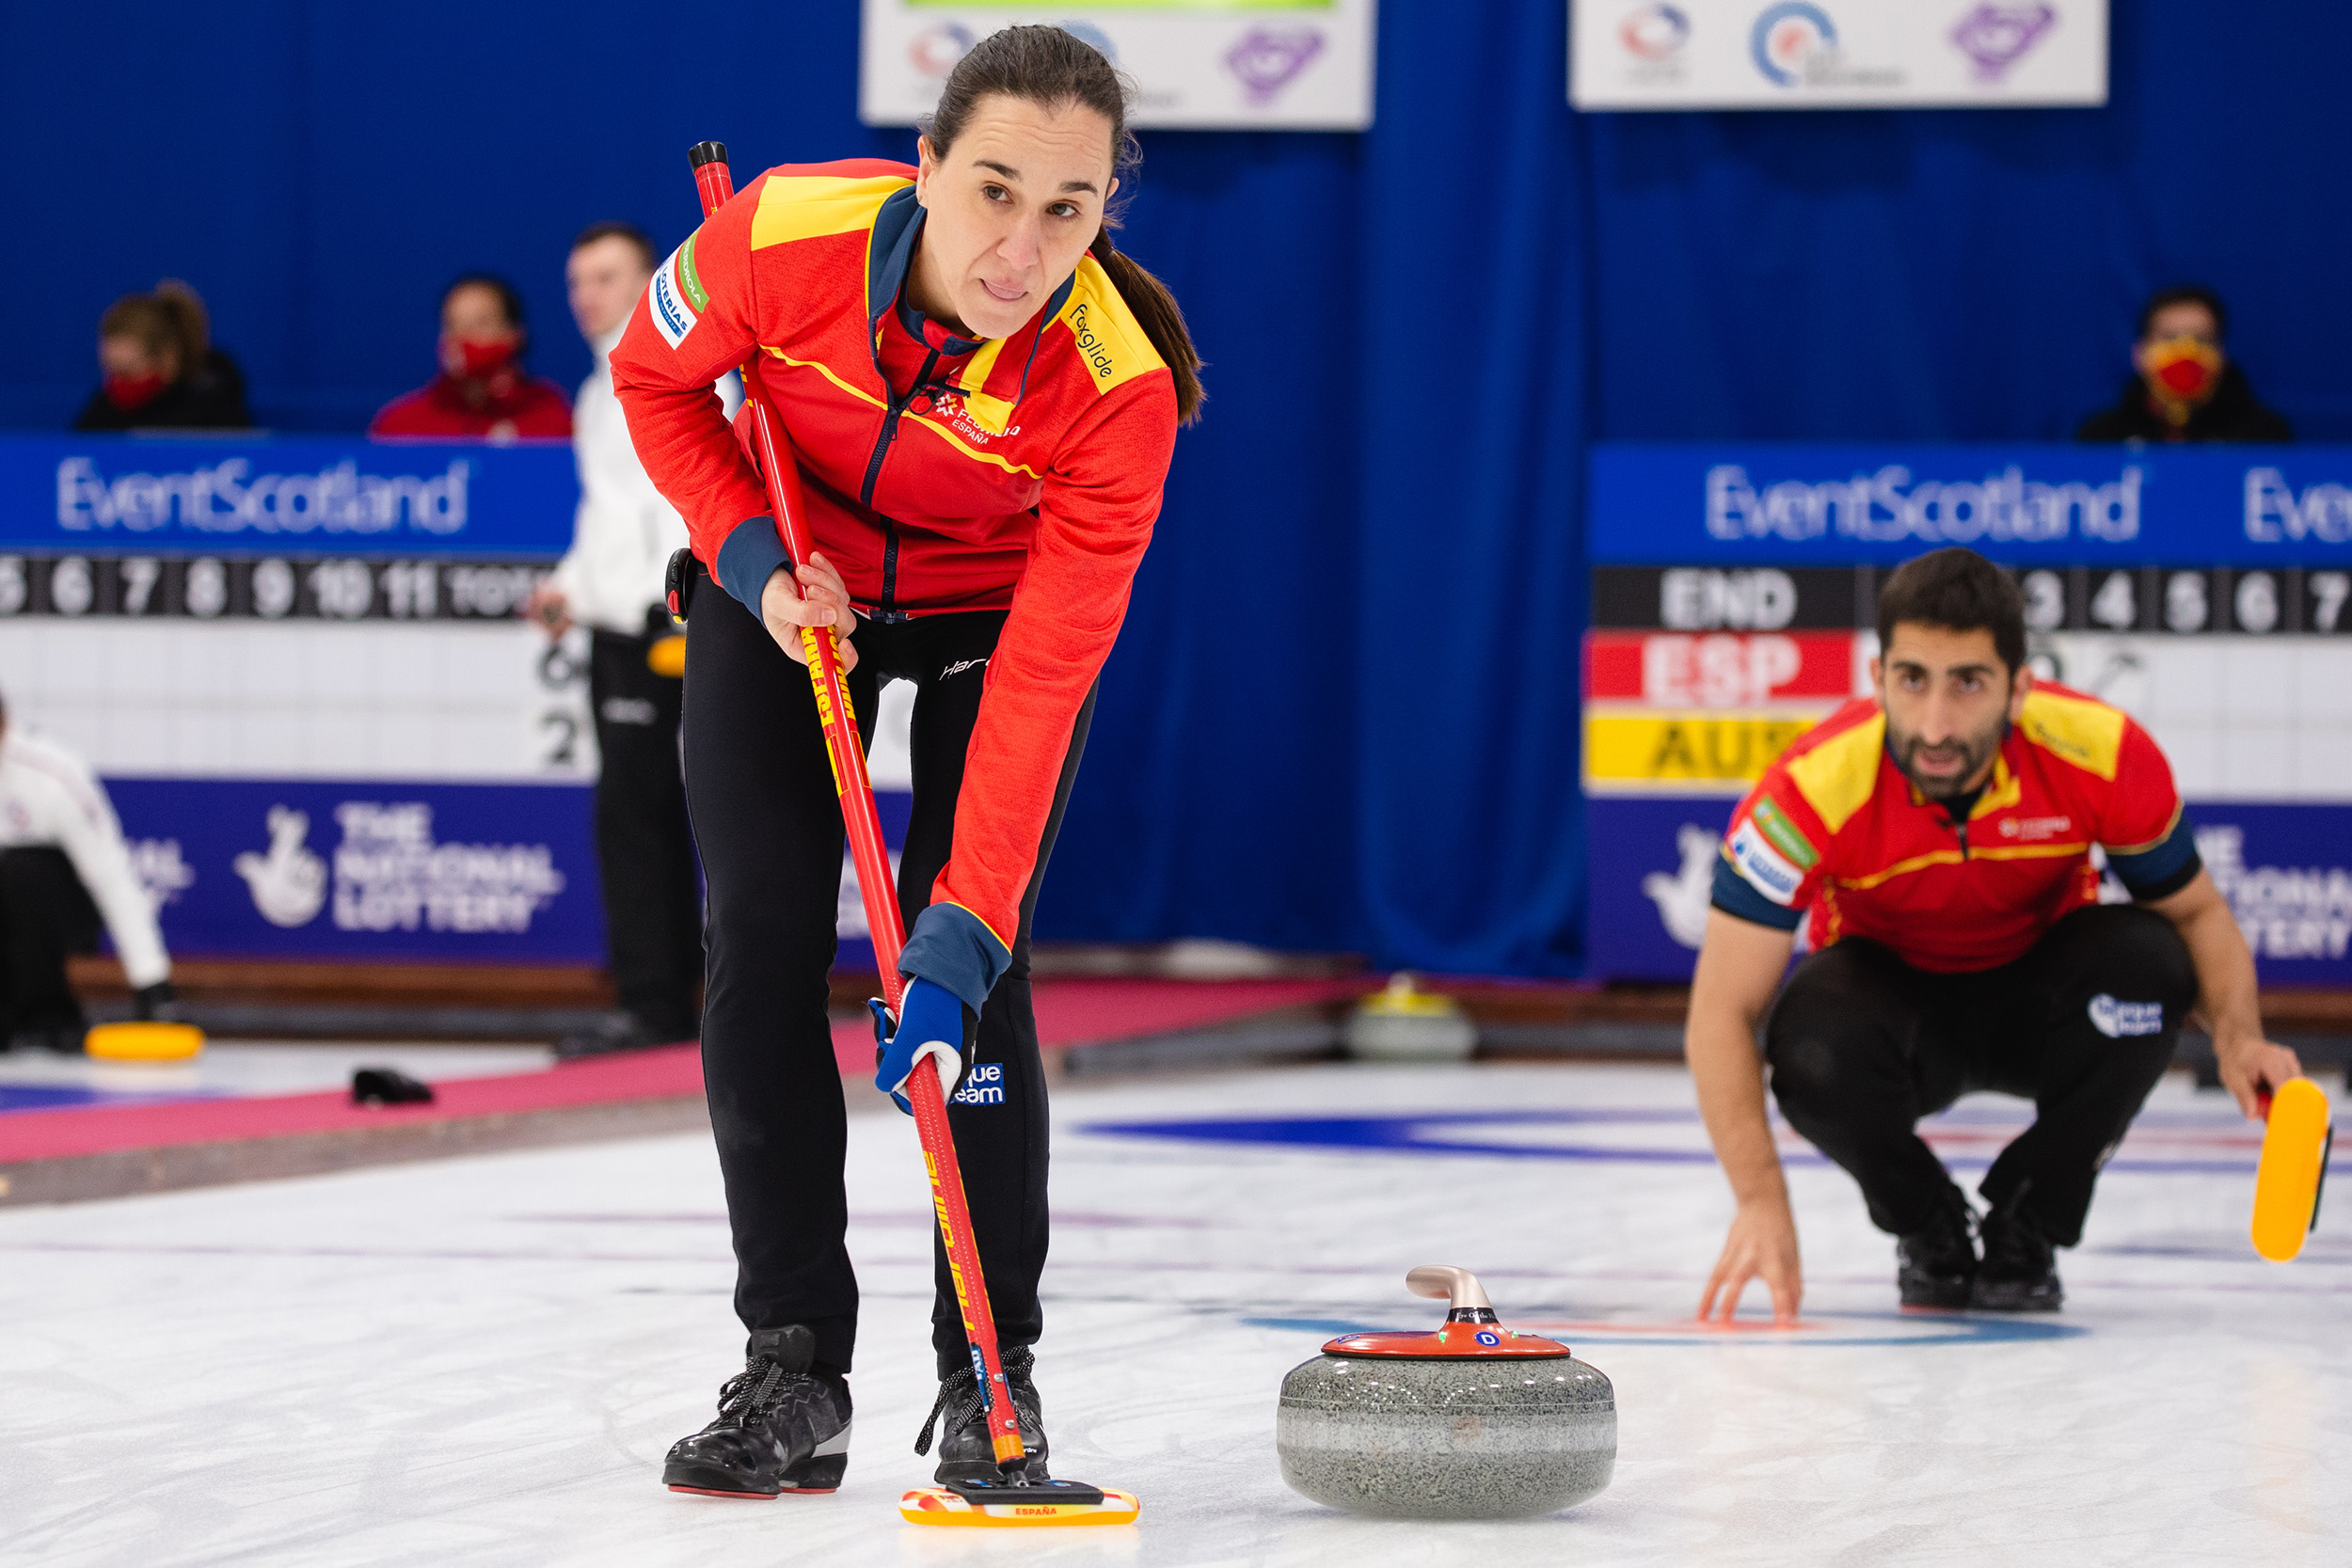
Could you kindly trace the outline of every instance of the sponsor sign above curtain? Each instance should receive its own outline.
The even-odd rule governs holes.
[[[1570,100],[1580,109],[1810,109],[1875,106],[1952,106],[2100,105],[2107,94],[2107,0],[1570,0]]]
[[[947,0],[863,0],[860,117],[867,125],[908,126],[931,112],[948,72],[977,40],[1009,24],[1046,24],[1061,26],[1091,43],[1139,85],[1132,123],[1139,127],[1363,129],[1372,123],[1375,0],[1103,0],[1063,8],[970,6]]]

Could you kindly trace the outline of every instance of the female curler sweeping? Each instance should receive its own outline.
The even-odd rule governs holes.
[[[875,1082],[895,1096],[927,1046],[940,1066],[1030,1480],[1045,1478],[1049,1452],[1030,1369],[1042,1324],[1037,1289],[1048,1244],[1046,1101],[1028,987],[1029,928],[1038,889],[1084,745],[1099,671],[1115,640],[1158,508],[1177,429],[1199,406],[1198,359],[1168,291],[1112,245],[1109,205],[1135,153],[1125,127],[1126,86],[1099,53],[1058,28],[1024,25],[983,40],[951,73],[912,166],[874,159],[775,167],[747,182],[660,269],[612,357],[615,388],[646,471],[684,516],[707,583],[693,614],[683,705],[687,795],[707,881],[704,1069],[739,1268],[735,1306],[749,1334],[744,1370],[723,1384],[717,1419],[671,1449],[663,1480],[675,1490],[755,1496],[834,1490],[847,1465],[858,1291],[845,1245],[845,1117],[826,1011],[845,832],[800,635],[805,626],[835,631],[858,718],[869,724],[881,681],[912,681],[914,796],[898,891],[913,925],[898,965],[906,1000]],[[788,564],[758,471],[709,388],[716,375],[754,356],[795,453],[815,548],[797,572]],[[942,1390],[915,1447],[925,1452],[940,1420],[938,1482],[999,1477],[944,1257],[931,1334]]]

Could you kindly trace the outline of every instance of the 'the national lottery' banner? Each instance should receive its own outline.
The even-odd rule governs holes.
[[[977,41],[1009,25],[1055,24],[1085,40],[1137,82],[1140,91],[1130,120],[1138,127],[1362,130],[1373,122],[1375,0],[1093,0],[1059,10],[962,4],[953,0],[864,0],[859,114],[867,125],[910,126],[932,112],[947,74]]]
[[[2106,101],[2107,8],[2104,0],[1570,0],[1570,98],[1581,109],[1812,109],[1895,105],[1979,107],[2103,104]]]
[[[2265,983],[2352,984],[2352,449],[1601,444],[1592,454],[1589,509],[1591,620],[1584,651],[1583,777],[1589,834],[1588,967],[1597,977],[1686,979],[1703,933],[1721,835],[1736,800],[1783,751],[1848,698],[1869,695],[1878,588],[1890,568],[1928,549],[1963,543],[2016,571],[2035,672],[2114,704],[2144,723],[2170,761],[2207,866],[2245,929]]]

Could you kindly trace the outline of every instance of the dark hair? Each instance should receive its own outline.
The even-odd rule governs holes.
[[[2145,340],[2157,314],[2169,307],[2183,304],[2197,304],[2209,311],[2215,323],[2217,338],[2226,340],[2227,315],[2221,300],[2214,291],[2201,285],[2185,284],[2159,290],[2141,309],[2135,336],[2137,341]]]
[[[1110,122],[1115,176],[1130,173],[1140,161],[1140,149],[1126,125],[1126,111],[1134,87],[1097,49],[1058,26],[1021,25],[1004,28],[977,43],[951,71],[933,113],[920,127],[935,158],[946,156],[981,99],[999,94],[1052,109],[1074,103],[1096,111]],[[1201,363],[1175,298],[1161,281],[1113,245],[1109,231],[1120,224],[1117,213],[1106,204],[1102,230],[1089,246],[1174,377],[1180,424],[1193,421],[1204,398],[1198,372]]]
[[[636,247],[645,270],[650,273],[659,266],[660,259],[654,241],[646,231],[630,223],[614,220],[596,223],[583,230],[574,240],[571,246],[572,253],[607,238],[619,238]]]
[[[201,370],[209,350],[209,325],[204,307],[193,289],[176,279],[165,279],[151,293],[128,294],[116,301],[101,317],[100,339],[127,338],[137,341],[151,359],[159,359],[169,354],[178,359],[177,378],[185,379]]]
[[[1983,557],[1966,547],[1951,546],[1915,558],[1891,573],[1880,589],[1877,605],[1877,627],[1882,657],[1890,647],[1896,625],[1904,621],[1955,631],[1990,630],[1996,653],[2012,675],[2025,664],[2026,652],[2023,597],[2014,580]]]
[[[457,277],[444,290],[440,297],[440,308],[445,310],[449,299],[461,289],[475,287],[490,290],[499,297],[504,318],[509,327],[519,333],[525,329],[525,315],[521,297],[513,285],[499,276],[484,272],[471,272]]]

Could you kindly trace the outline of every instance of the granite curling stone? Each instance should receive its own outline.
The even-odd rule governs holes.
[[[1556,1341],[1502,1328],[1475,1276],[1460,1268],[1424,1265],[1406,1276],[1414,1293],[1451,1300],[1446,1324],[1436,1333],[1371,1333],[1342,1336],[1285,1376],[1278,1409],[1277,1444],[1283,1480],[1312,1500],[1353,1513],[1394,1518],[1487,1519],[1540,1515],[1570,1507],[1601,1493],[1612,1480],[1616,1450],[1616,1415],[1611,1380]]]

